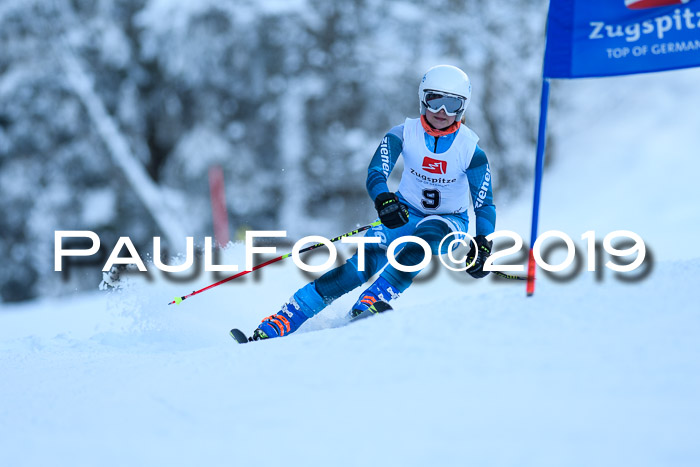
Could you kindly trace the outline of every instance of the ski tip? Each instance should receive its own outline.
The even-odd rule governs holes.
[[[230,330],[229,334],[234,340],[240,344],[243,344],[248,343],[248,339],[246,335],[241,331],[235,328]]]

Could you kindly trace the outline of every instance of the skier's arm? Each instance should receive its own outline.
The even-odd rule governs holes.
[[[492,176],[487,158],[485,152],[477,145],[473,158],[466,172],[469,180],[472,200],[473,200],[476,219],[476,235],[488,235],[494,232],[496,219],[496,210],[493,202],[492,185]]]
[[[403,148],[403,125],[399,125],[391,129],[385,136],[376,151],[369,165],[366,186],[370,197],[373,201],[381,193],[389,192],[387,180],[396,163]]]

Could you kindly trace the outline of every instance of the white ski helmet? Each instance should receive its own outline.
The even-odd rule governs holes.
[[[424,75],[418,90],[421,115],[425,115],[428,106],[426,102],[426,94],[430,91],[435,91],[439,93],[460,97],[464,100],[464,105],[456,112],[456,121],[461,119],[470,101],[471,95],[471,83],[467,74],[457,67],[449,65],[440,65],[430,68]]]

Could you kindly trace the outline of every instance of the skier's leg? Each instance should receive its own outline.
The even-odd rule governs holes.
[[[265,338],[280,337],[295,331],[309,318],[325,308],[326,304],[316,290],[314,282],[311,282],[297,291],[282,307],[279,312],[264,319],[255,331],[253,335],[253,339]]]
[[[351,315],[359,315],[380,300],[386,302],[396,298],[410,286],[414,278],[421,271],[407,272],[401,271],[389,264],[384,270],[376,281],[366,290],[360,296],[353,308]],[[429,216],[420,221],[412,235],[419,237],[426,241],[430,247],[433,255],[447,253],[438,249],[443,238],[454,231],[467,231],[467,221],[465,216]],[[413,242],[408,242],[396,256],[396,261],[405,266],[414,266],[423,261],[425,253],[423,247]]]
[[[417,227],[413,235],[426,241],[430,247],[433,255],[441,254],[438,250],[441,240],[446,236],[452,232],[449,224],[437,216],[432,216],[423,220]],[[411,284],[416,275],[421,271],[404,272],[399,270],[390,264],[384,270],[381,275],[386,281],[394,286],[399,294],[404,292]],[[423,261],[426,253],[422,246],[414,242],[408,242],[400,251],[396,256],[396,262],[405,266],[414,266]]]
[[[365,246],[365,262],[363,271],[359,271],[358,265],[359,259],[357,254],[347,260],[345,264],[326,273],[318,279],[308,284],[297,291],[288,302],[284,304],[279,312],[264,319],[253,335],[258,338],[279,337],[295,331],[305,321],[318,313],[337,298],[358,287],[384,267],[387,261],[385,251],[388,244],[399,236],[408,235],[412,232],[414,225],[408,225],[398,229],[390,230],[380,225],[367,231],[366,236],[375,236],[380,238],[381,243],[373,243]]]
[[[369,244],[365,246],[365,257],[364,268],[360,272],[359,263],[359,254],[357,253],[347,260],[345,264],[337,268],[326,273],[315,281],[317,291],[328,304],[348,292],[360,286],[385,266],[386,262],[385,246],[383,247],[378,244]]]
[[[421,219],[420,215],[414,213],[406,225],[396,229],[389,229],[381,225],[368,230],[366,236],[378,237],[381,242],[367,244],[364,248],[365,252],[364,269],[359,271],[359,252],[350,258],[343,266],[328,272],[315,281],[317,291],[324,301],[328,304],[348,292],[360,286],[382,269],[387,264],[386,252],[387,246],[397,238],[408,235],[412,235],[416,225]]]

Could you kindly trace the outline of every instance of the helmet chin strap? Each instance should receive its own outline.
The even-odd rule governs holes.
[[[455,132],[459,129],[461,125],[461,121],[458,120],[446,128],[441,130],[434,128],[427,120],[426,115],[421,115],[420,119],[424,130],[430,135],[435,137],[444,136]]]

